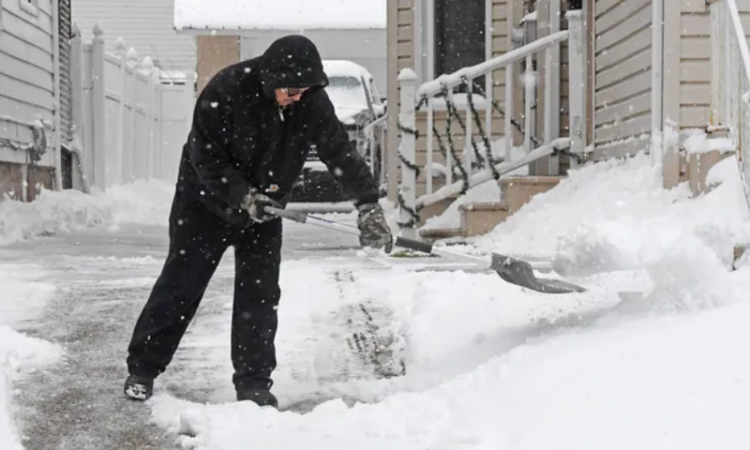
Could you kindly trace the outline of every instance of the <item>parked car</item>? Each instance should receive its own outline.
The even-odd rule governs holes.
[[[329,79],[329,85],[326,90],[335,108],[337,116],[348,132],[350,139],[356,142],[357,149],[365,158],[371,166],[376,168],[375,173],[378,177],[379,159],[381,149],[385,144],[382,140],[383,133],[378,132],[372,133],[372,140],[366,134],[366,127],[384,116],[386,109],[382,99],[377,92],[373,77],[367,69],[351,61],[343,60],[324,60],[324,69]],[[348,200],[338,183],[315,153],[311,152],[291,197],[292,202],[339,202]],[[376,160],[371,162],[371,153],[376,155]],[[374,126],[385,126],[384,120]]]

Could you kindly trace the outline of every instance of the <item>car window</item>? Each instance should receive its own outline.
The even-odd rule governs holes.
[[[339,106],[348,106],[367,105],[367,93],[365,87],[358,78],[351,76],[329,76],[329,84],[326,89],[333,104]]]
[[[373,103],[378,105],[382,104],[380,95],[379,94],[373,80],[371,78],[369,81],[371,95],[373,98]]]

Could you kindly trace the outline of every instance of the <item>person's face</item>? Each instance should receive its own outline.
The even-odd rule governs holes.
[[[276,99],[278,104],[283,107],[287,106],[295,102],[300,100],[301,96],[309,89],[307,88],[280,88],[275,90]]]

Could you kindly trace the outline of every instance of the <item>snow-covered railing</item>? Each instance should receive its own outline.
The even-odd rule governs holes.
[[[711,126],[727,129],[730,138],[737,148],[746,190],[750,189],[747,183],[750,178],[750,52],[747,41],[747,36],[742,23],[736,0],[723,0],[716,2],[712,2],[710,7],[711,23],[712,57],[713,55]]]
[[[401,134],[399,152],[402,167],[398,201],[402,228],[410,234],[419,221],[419,210],[454,195],[461,195],[474,186],[497,179],[503,175],[545,157],[549,157],[549,174],[559,173],[558,151],[565,150],[574,155],[584,155],[585,102],[575,100],[585,98],[585,39],[580,9],[567,12],[568,29],[559,31],[559,25],[551,27],[550,34],[497,57],[443,76],[419,86],[417,74],[412,69],[403,69],[399,76],[400,100],[399,130]],[[570,138],[559,139],[560,96],[559,84],[559,44],[569,41],[569,99]],[[522,85],[524,92],[523,124],[514,119],[517,66],[523,62]],[[543,93],[538,92],[533,65],[535,55],[544,51],[545,78]],[[504,98],[499,102],[493,99],[493,72],[505,68]],[[537,94],[541,97],[544,107],[544,137],[540,141],[535,135]],[[523,136],[523,152],[513,160],[514,129]],[[421,134],[426,136],[423,163],[418,163],[416,146]],[[456,146],[453,127],[460,128],[464,142],[460,158]],[[436,125],[436,111],[445,111],[445,133],[440,133]],[[492,129],[494,112],[504,119],[502,131]],[[424,174],[425,193],[417,199],[417,184],[420,174]],[[418,125],[417,114],[424,107],[427,123]],[[433,179],[444,177],[444,186],[436,191]],[[435,159],[442,157],[444,165],[436,164]],[[476,80],[481,77],[485,78],[483,83]],[[463,119],[458,109],[465,112]],[[439,154],[435,153],[436,140]]]
[[[92,43],[84,43],[79,29],[74,27],[71,43],[71,69],[73,112],[73,151],[79,159],[76,164],[81,170],[84,183],[102,190],[115,185],[142,179],[156,178],[171,182],[176,181],[179,158],[191,123],[194,98],[193,74],[187,74],[187,83],[165,85],[161,80],[161,72],[148,57],[139,60],[135,50],[127,47],[123,39],[118,39],[115,53],[105,52],[104,31],[97,25],[93,31]]]

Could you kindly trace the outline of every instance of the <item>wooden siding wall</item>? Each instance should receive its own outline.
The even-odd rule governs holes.
[[[41,119],[50,126],[54,123],[53,118],[54,105],[53,72],[54,74],[52,9],[51,0],[41,0],[38,7],[22,8],[19,1],[2,1],[2,26],[0,26],[0,138],[22,145],[33,143],[32,128],[24,124]],[[26,164],[28,156],[23,152],[0,148],[0,160],[18,164]],[[37,164],[51,167],[54,163],[51,146],[52,140],[48,129],[47,136],[47,151]],[[2,116],[13,118],[11,120],[2,120]]]
[[[681,5],[681,23],[680,30],[681,34],[680,51],[680,114],[679,121],[681,129],[692,128],[704,128],[709,124],[710,118],[711,88],[711,42],[710,38],[711,22],[709,9],[704,0],[682,0]]]
[[[37,183],[48,189],[54,188],[53,167],[54,163],[51,130],[46,131],[46,151],[40,160],[31,165],[29,153],[18,149],[35,143],[30,123],[40,119],[49,126],[53,125],[54,103],[53,75],[54,71],[52,5],[51,0],[40,0],[37,7],[29,5],[22,7],[19,1],[7,0],[1,2],[0,47],[0,202],[5,194],[12,194],[14,199],[30,201],[38,194]]]
[[[414,0],[398,0],[397,44],[397,64],[398,72],[405,68],[414,68],[414,25],[415,21],[414,8]]]
[[[643,149],[647,142],[640,139],[651,133],[651,95],[652,15],[651,0],[595,0],[595,100],[594,137],[596,145],[596,159],[622,156]]]

